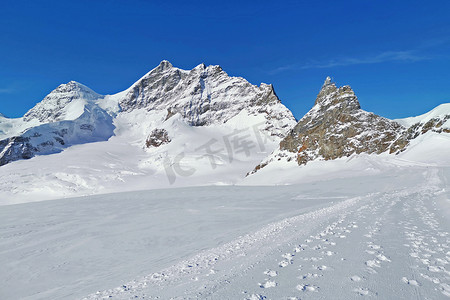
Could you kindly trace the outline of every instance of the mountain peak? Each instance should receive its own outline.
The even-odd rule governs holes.
[[[24,121],[29,121],[33,119],[36,119],[43,123],[59,121],[69,119],[75,119],[84,112],[84,103],[87,101],[94,101],[103,97],[86,86],[75,81],[71,81],[60,85],[49,94],[40,102],[34,107],[27,112],[24,116]]]
[[[173,65],[167,60],[162,60],[159,65],[158,68],[163,71],[173,68]]]
[[[322,88],[331,84],[332,84],[332,80],[330,76],[327,76],[322,87]]]
[[[398,153],[406,148],[409,142],[405,135],[406,129],[396,122],[384,118],[360,109],[359,101],[350,86],[337,87],[328,76],[318,95],[314,106],[297,124],[280,143],[280,149],[272,154],[268,159],[255,168],[256,171],[271,162],[285,158],[289,161],[293,160],[302,165],[316,159],[331,160],[361,153],[375,153],[380,154],[385,152]]]
[[[100,97],[101,96],[88,87],[76,81],[72,80],[65,84],[60,85],[49,94],[49,95],[54,94],[73,93],[82,94],[87,98],[85,99],[96,99]]]
[[[358,100],[354,92],[351,87],[347,85],[337,88],[335,83],[333,82],[330,77],[327,77],[317,97],[315,102],[315,106],[319,106],[324,109],[337,108],[360,109],[360,105]]]
[[[207,68],[205,64],[203,63],[201,63],[195,67],[194,70],[205,70]]]
[[[172,112],[178,112],[187,123],[193,126],[201,126],[216,123],[223,123],[230,119],[244,110],[253,115],[264,112],[274,119],[283,119],[283,130],[295,123],[295,119],[290,111],[280,103],[271,86],[257,86],[253,85],[243,78],[230,76],[218,65],[206,65],[201,63],[191,70],[182,70],[175,67],[166,72],[160,72],[155,69],[135,83],[120,100],[120,106],[123,111],[131,111],[136,109],[157,110],[166,110],[170,108]]]

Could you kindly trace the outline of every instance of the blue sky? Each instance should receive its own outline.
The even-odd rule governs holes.
[[[290,1],[135,1],[84,1],[9,1],[3,0],[0,13],[0,112],[10,117],[19,117],[60,84],[75,80],[84,84],[101,94],[111,94],[125,89],[165,58],[175,66],[189,70],[201,63],[219,65],[231,76],[242,76],[254,84],[272,83],[280,99],[299,119],[310,109],[326,76],[332,76],[338,85],[350,85],[355,90],[363,109],[391,118],[399,118],[421,114],[442,103],[450,102],[450,1]]]

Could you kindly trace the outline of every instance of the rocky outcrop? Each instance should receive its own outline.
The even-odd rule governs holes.
[[[435,117],[427,121],[421,122],[416,123],[409,128],[408,129],[407,135],[409,139],[413,139],[419,136],[428,132],[441,133],[450,133],[450,127],[444,126],[450,119],[450,115],[444,115],[439,117]]]
[[[158,147],[162,145],[167,144],[171,142],[171,140],[167,131],[168,130],[162,129],[154,129],[148,137],[146,141],[146,146],[147,148],[154,147]]]
[[[34,156],[34,154],[38,151],[29,141],[30,139],[26,137],[22,137],[13,137],[5,139],[0,141],[0,151],[1,149],[0,158],[0,166],[4,165],[12,161],[23,159],[28,159]]]
[[[393,154],[403,151],[409,143],[407,129],[398,123],[379,116],[361,109],[359,102],[353,90],[348,86],[337,88],[328,76],[318,95],[314,106],[297,124],[280,143],[280,148],[276,151],[266,160],[256,167],[255,171],[267,165],[270,161],[283,159],[294,160],[300,165],[316,159],[331,160],[361,153],[373,153],[380,154],[386,152]]]

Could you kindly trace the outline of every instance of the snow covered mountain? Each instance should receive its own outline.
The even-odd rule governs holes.
[[[442,105],[431,112],[418,117],[395,121],[387,119],[361,109],[358,99],[350,86],[337,87],[328,77],[323,85],[311,110],[306,114],[280,143],[280,147],[258,165],[251,173],[254,173],[271,163],[282,161],[303,165],[315,160],[333,160],[357,154],[380,154],[385,153],[398,155],[409,147],[412,140],[428,132],[449,134],[450,130],[450,106],[446,104]]]
[[[294,119],[291,112],[281,104],[271,85],[261,84],[260,88],[239,77],[230,77],[218,66],[206,66],[202,64],[189,71],[174,68],[168,61],[162,61],[160,65],[147,74],[125,91],[111,96],[102,96],[83,85],[73,81],[59,86],[34,107],[26,113],[22,119],[10,120],[1,116],[0,166],[15,160],[31,158],[36,154],[56,153],[71,145],[108,140],[113,134],[113,119],[119,111],[128,112],[141,109],[148,111],[166,111],[165,120],[177,114],[190,126],[200,126],[225,123],[243,111],[255,116],[261,114],[267,117],[263,129],[272,135],[282,137],[291,126]]]
[[[339,88],[327,78],[312,109],[297,124],[293,115],[280,101],[271,85],[263,84],[256,86],[239,77],[230,77],[218,66],[199,65],[191,70],[182,70],[174,67],[166,60],[141,78],[128,89],[113,95],[101,95],[83,85],[73,81],[58,87],[21,118],[11,120],[0,115],[0,198],[7,203],[114,192],[141,190],[166,187],[235,184],[284,184],[292,181],[287,177],[304,178],[295,172],[295,176],[285,170],[321,160],[336,160],[336,170],[350,165],[341,162],[359,155],[380,155],[375,159],[371,158],[360,166],[365,170],[378,161],[383,161],[386,154],[397,154],[397,158],[430,163],[425,152],[445,160],[449,137],[450,105],[445,103],[424,116],[393,121],[362,110],[353,90],[348,86]],[[263,174],[245,177],[252,170]]]
[[[202,64],[191,70],[182,70],[174,67],[165,60],[126,90],[114,95],[100,95],[83,85],[73,82],[59,86],[20,119],[0,118],[0,163],[5,166],[0,168],[0,194],[5,193],[3,199],[17,199],[34,195],[36,199],[124,190],[146,189],[166,186],[234,183],[271,152],[296,121],[291,112],[280,102],[271,85],[263,84],[256,86],[239,77],[230,77],[218,66],[206,66]],[[23,161],[36,155],[35,159]]]
[[[10,162],[21,159],[28,159],[37,154],[50,154],[59,152],[72,145],[106,140],[113,135],[112,117],[98,105],[97,101],[103,97],[83,85],[72,81],[68,83],[60,85],[20,119],[13,119],[1,118],[0,123],[0,165],[4,165]]]
[[[283,136],[289,128],[293,119],[292,113],[282,105],[275,93],[272,85],[262,84],[259,87],[251,84],[241,77],[229,77],[220,66],[207,66],[201,64],[189,71],[174,68],[168,61],[162,61],[160,65],[141,78],[126,91],[124,97],[119,100],[123,111],[127,112],[137,109],[144,108],[148,111],[157,110],[167,110],[166,120],[177,113],[191,126],[199,126],[210,125],[214,123],[225,123],[244,110],[250,115],[264,114],[267,120],[266,129],[274,135]]]

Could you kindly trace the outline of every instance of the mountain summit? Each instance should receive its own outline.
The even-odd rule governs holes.
[[[23,118],[26,122],[35,119],[42,123],[48,123],[66,120],[73,120],[80,116],[84,112],[84,107],[87,103],[95,101],[103,97],[84,85],[74,81],[70,81],[69,83],[60,85],[48,95],[39,103],[25,114]]]
[[[231,77],[217,65],[208,66],[201,64],[188,71],[175,68],[167,61],[162,61],[159,66],[152,70],[130,87],[125,93],[124,97],[120,99],[120,105],[123,111],[128,112],[137,109],[144,108],[148,110],[167,110],[169,116],[179,113],[186,122],[192,126],[202,126],[217,123],[224,123],[244,110],[253,115],[264,114],[267,120],[277,120],[282,124],[278,131],[272,133],[279,136],[283,135],[283,131],[287,131],[295,119],[290,111],[282,105],[275,92],[272,85],[262,84],[259,87],[251,84],[242,77]],[[274,130],[276,126],[269,121]]]
[[[386,152],[391,153],[399,153],[408,146],[407,129],[398,123],[360,109],[360,104],[354,92],[350,86],[344,86],[337,88],[335,84],[327,77],[317,97],[313,107],[297,124],[280,143],[280,147],[266,160],[261,163],[256,169],[263,167],[272,161],[281,159],[294,160],[300,165],[316,159],[331,160],[361,153],[373,153],[380,154]]]

